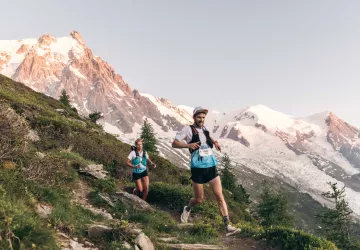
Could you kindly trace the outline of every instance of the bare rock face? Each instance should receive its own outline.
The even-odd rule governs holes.
[[[70,33],[71,37],[72,37],[77,41],[82,44],[84,44],[84,41],[80,34],[76,31],[73,31]]]
[[[227,137],[228,138],[233,140],[238,141],[245,146],[248,147],[250,146],[250,144],[246,138],[242,135],[240,129],[238,129],[234,127],[233,127],[229,133]]]
[[[260,129],[265,132],[267,132],[267,127],[264,125],[257,123],[256,122],[255,127]]]
[[[214,127],[212,132],[215,133],[216,133],[220,126],[218,125],[214,126]]]
[[[28,44],[25,44],[21,45],[21,46],[17,51],[16,53],[19,54],[27,53],[29,50],[30,46]]]
[[[326,119],[326,123],[328,127],[327,140],[332,146],[334,150],[338,151],[353,165],[358,168],[360,168],[360,145],[359,136],[360,130],[350,125],[336,116],[331,111]]]
[[[326,120],[326,124],[327,124],[329,129],[328,132],[328,140],[331,144],[335,150],[340,150],[341,147],[345,145],[350,144],[350,142],[356,142],[360,131],[356,128],[350,125],[339,118],[332,113],[330,111],[329,115]]]
[[[228,131],[228,125],[226,125],[223,129],[221,133],[220,138],[224,138]]]

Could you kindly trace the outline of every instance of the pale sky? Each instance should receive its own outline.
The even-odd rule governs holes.
[[[316,0],[250,0],[246,1],[236,0],[213,1],[209,0],[161,0],[66,1],[45,0],[23,1],[9,1],[1,0],[0,31],[0,40],[31,38],[37,38],[46,33],[57,37],[68,36],[72,30],[78,31],[95,54],[107,61],[132,87],[153,95],[170,99],[176,105],[202,106],[225,112],[244,108],[249,105],[262,104],[289,115],[300,117],[327,110],[332,111],[341,118],[360,128],[360,1]]]

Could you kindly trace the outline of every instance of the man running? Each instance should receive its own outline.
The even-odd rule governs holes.
[[[194,124],[189,126],[185,126],[182,130],[178,132],[172,144],[172,148],[188,148],[191,155],[191,173],[192,185],[194,193],[194,196],[184,208],[181,217],[181,221],[185,224],[188,220],[190,214],[191,208],[198,204],[202,203],[204,196],[203,184],[208,183],[212,189],[216,197],[220,212],[223,218],[227,234],[228,233],[235,233],[241,230],[230,225],[227,207],[227,205],[223,197],[221,181],[216,168],[218,162],[212,150],[213,146],[219,151],[221,151],[221,147],[217,141],[210,137],[209,131],[204,127],[204,123],[208,110],[204,109],[201,106],[194,109],[193,114]],[[184,139],[186,143],[182,142]]]
[[[134,189],[133,194],[138,196],[144,200],[146,200],[148,193],[149,183],[149,179],[147,171],[147,161],[149,161],[152,166],[156,169],[156,164],[151,161],[147,153],[143,149],[143,143],[142,139],[137,139],[135,142],[135,148],[130,153],[127,158],[126,165],[132,168],[132,174],[133,180],[136,184],[136,188]]]

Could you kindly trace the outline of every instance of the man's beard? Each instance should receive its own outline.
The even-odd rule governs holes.
[[[197,122],[199,123],[194,123],[199,127],[200,127],[204,124],[201,122]]]

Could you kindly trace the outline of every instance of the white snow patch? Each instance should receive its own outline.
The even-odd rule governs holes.
[[[73,53],[76,58],[79,59],[83,54],[84,53],[82,45],[78,43],[78,41],[71,37],[60,37],[62,38],[57,38],[55,42],[51,43],[49,47],[52,53],[64,55],[66,60],[69,60],[68,54],[71,49]]]
[[[194,108],[189,106],[182,105],[178,105],[177,108],[188,113],[188,115],[192,117]]]
[[[186,106],[180,106],[184,108],[180,109],[176,108],[178,107],[170,107],[170,108],[164,105],[160,98],[157,98],[149,94],[144,93],[140,93],[141,95],[142,96],[148,98],[157,108],[162,115],[166,116],[168,115],[177,119],[180,123],[184,124],[188,124],[192,122],[192,115],[189,114],[189,106],[187,109]]]
[[[71,65],[70,64],[69,69],[70,71],[74,73],[74,74],[80,78],[84,79],[88,79],[79,71],[80,70],[76,68]]]
[[[121,97],[126,96],[124,92],[121,90],[117,84],[118,83],[114,83],[113,81],[114,90],[116,94],[117,92],[117,95]]]
[[[123,134],[118,127],[115,126],[105,122],[103,126],[104,130],[108,133],[112,134],[116,136],[119,136]]]
[[[25,57],[27,53],[27,50],[26,52],[17,54],[17,52],[23,44],[27,45],[29,50],[30,50],[33,45],[37,43],[37,39],[25,39],[23,40],[0,40],[0,54],[4,54],[2,57],[3,61],[6,57],[10,56],[9,60],[6,64],[2,66],[2,68],[0,72],[1,73],[9,77],[11,77],[15,72],[18,67]]]

